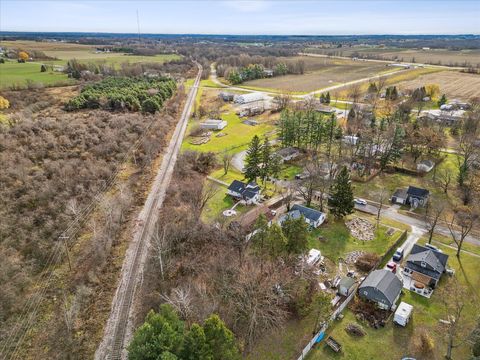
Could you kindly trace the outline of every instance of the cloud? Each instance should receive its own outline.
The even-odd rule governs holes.
[[[223,5],[229,8],[239,12],[248,13],[254,13],[263,11],[269,8],[270,6],[269,2],[264,0],[230,0],[226,1],[223,1]]]

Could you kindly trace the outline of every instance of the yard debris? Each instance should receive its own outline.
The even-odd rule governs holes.
[[[369,324],[373,328],[377,329],[385,326],[387,320],[391,314],[389,311],[380,309],[373,303],[368,302],[362,300],[356,297],[349,305],[349,307],[355,314],[356,319],[361,322],[365,322]]]
[[[228,135],[227,133],[221,132],[217,134],[216,133],[216,137],[222,137]]]
[[[362,326],[359,325],[354,323],[350,323],[345,327],[345,331],[349,334],[353,336],[361,337],[366,335],[366,333]]]
[[[356,238],[362,241],[369,241],[373,240],[375,235],[374,231],[375,229],[374,225],[369,222],[368,220],[356,217],[351,220],[346,222],[345,224],[350,231],[351,235]]]
[[[206,136],[204,137],[196,137],[189,140],[189,143],[193,145],[201,145],[206,143],[210,141],[210,136]]]
[[[353,251],[351,252],[346,254],[344,261],[345,263],[350,265],[352,264],[356,264],[357,261],[359,257],[363,256],[366,253],[363,251]]]
[[[373,253],[365,253],[358,257],[358,258],[355,264],[358,269],[364,271],[369,271],[373,269],[374,267],[378,262],[380,257],[377,254]]]

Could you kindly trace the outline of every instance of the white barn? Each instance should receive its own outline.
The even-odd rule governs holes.
[[[227,126],[227,121],[223,120],[211,119],[209,119],[205,121],[200,123],[200,127],[201,129],[216,130],[221,130]]]
[[[235,96],[234,101],[236,103],[240,104],[244,104],[259,101],[261,101],[265,100],[265,96],[261,93],[255,92],[251,93],[249,93]]]

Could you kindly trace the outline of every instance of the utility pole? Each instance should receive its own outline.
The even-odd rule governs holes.
[[[64,245],[68,261],[69,269],[71,272],[72,268],[72,267],[70,255],[68,247],[67,239],[68,241],[69,237],[65,235],[62,235],[58,238],[61,240],[62,240]]]

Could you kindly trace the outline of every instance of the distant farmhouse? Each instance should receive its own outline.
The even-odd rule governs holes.
[[[410,254],[406,262],[403,272],[414,280],[434,289],[445,271],[449,256],[441,252],[416,244],[415,244],[412,249]]]
[[[388,270],[383,269],[381,270],[375,270],[369,274],[359,287],[358,293],[360,297],[373,302],[376,303],[379,308],[387,310],[393,309],[400,296],[403,285],[402,281],[393,273]]]
[[[408,189],[397,189],[392,196],[391,201],[393,203],[404,205],[409,205],[414,208],[416,208],[419,206],[424,206],[427,204],[429,196],[429,191],[425,189],[409,186]]]
[[[227,125],[227,121],[223,120],[211,119],[209,119],[205,121],[200,123],[200,125],[199,125],[201,129],[212,130],[220,130],[224,129]]]
[[[298,204],[294,204],[288,213],[284,214],[279,218],[278,222],[281,226],[287,219],[298,219],[303,216],[304,219],[307,224],[314,228],[318,227],[324,222],[326,218],[326,214],[320,211],[304,206]]]
[[[453,110],[449,111],[449,110],[434,109],[432,110],[425,110],[421,112],[421,117],[426,119],[443,123],[447,125],[451,125],[463,119],[466,110]]]
[[[255,182],[245,183],[238,180],[234,180],[230,185],[227,190],[227,194],[238,200],[243,201],[248,205],[255,204],[260,201],[260,188]]]

